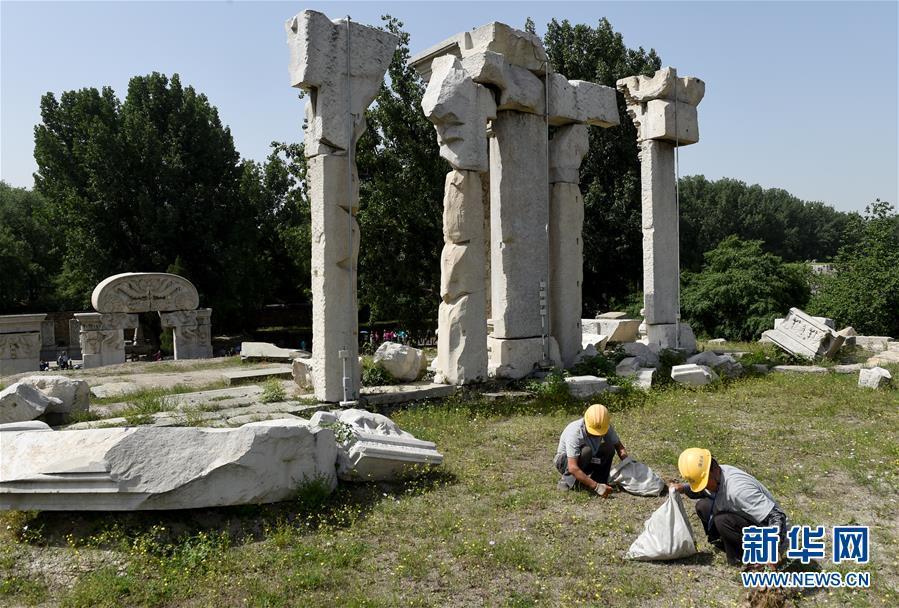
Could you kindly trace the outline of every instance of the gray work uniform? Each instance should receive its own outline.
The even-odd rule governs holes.
[[[773,509],[779,506],[767,488],[753,476],[736,467],[728,465],[719,465],[721,470],[721,478],[718,489],[714,497],[713,515],[722,512],[730,512],[742,515],[751,521],[760,524],[764,522]]]
[[[577,481],[568,470],[568,458],[578,458],[578,466],[590,477],[598,483],[607,483],[608,475],[615,452],[615,447],[620,440],[612,424],[604,436],[594,436],[587,432],[583,417],[568,424],[561,434],[554,462],[555,467],[562,476],[559,482],[559,487],[565,486],[569,489],[576,488]]]

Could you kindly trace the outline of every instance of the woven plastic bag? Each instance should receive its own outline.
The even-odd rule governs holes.
[[[646,465],[627,456],[616,468],[611,469],[608,480],[609,485],[620,488],[628,493],[640,496],[658,496],[663,494],[666,489],[666,483],[653,470]]]
[[[665,503],[646,520],[643,531],[630,547],[625,556],[626,559],[645,561],[674,560],[690,556],[697,552],[692,528],[685,512],[680,494],[672,489]]]

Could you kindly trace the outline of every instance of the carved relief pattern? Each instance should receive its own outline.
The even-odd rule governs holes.
[[[129,274],[102,287],[94,299],[94,308],[101,312],[134,313],[158,311],[189,310],[197,308],[199,301],[197,291],[189,281],[175,275],[155,274]]]
[[[41,338],[40,333],[32,332],[30,333],[22,333],[0,334],[0,358],[5,359],[19,359],[38,358],[41,344]]]

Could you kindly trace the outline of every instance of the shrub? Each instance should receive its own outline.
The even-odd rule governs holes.
[[[861,334],[899,336],[899,217],[890,204],[878,200],[866,208],[865,218],[859,234],[853,242],[840,250],[834,264],[835,274],[821,276],[818,288],[809,305],[809,313],[830,317],[842,325],[851,325]]]
[[[286,391],[281,381],[275,378],[270,378],[263,383],[263,391],[260,400],[263,403],[268,403],[284,401],[286,397]]]
[[[401,383],[378,363],[371,358],[366,356],[362,361],[362,386],[382,386]]]
[[[764,330],[772,328],[774,318],[783,315],[791,307],[804,307],[809,297],[808,268],[806,264],[785,264],[780,257],[763,251],[761,241],[745,241],[730,235],[714,249],[705,253],[705,263],[701,272],[683,274],[682,309],[683,316],[698,333],[737,341],[757,339]]]

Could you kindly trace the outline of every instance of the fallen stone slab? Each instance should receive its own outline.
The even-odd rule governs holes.
[[[814,374],[824,374],[828,373],[828,369],[820,366],[796,365],[777,365],[772,368],[772,371],[779,373],[791,373]]]
[[[608,336],[608,343],[620,343],[633,342],[636,340],[639,327],[641,323],[641,319],[626,319],[618,318],[614,319],[604,318],[596,319],[582,319],[582,331],[585,333],[593,333]]]
[[[582,348],[585,349],[591,346],[595,348],[597,352],[601,352],[604,350],[609,338],[605,335],[585,332],[586,333],[582,333]]]
[[[859,363],[855,364],[848,364],[834,365],[831,369],[834,373],[843,374],[853,374],[858,372],[862,370],[864,364]]]
[[[280,366],[267,368],[249,370],[229,371],[223,372],[222,377],[226,384],[231,386],[248,383],[257,383],[262,382],[271,378],[282,379],[288,379],[292,378],[293,371],[291,366]]]
[[[52,431],[51,427],[45,422],[37,420],[26,421],[0,424],[0,433],[5,432],[41,431]]]
[[[527,399],[533,397],[533,395],[526,391],[518,391],[511,390],[507,391],[489,392],[479,394],[480,397],[488,401],[499,401],[513,399]]]
[[[657,370],[654,368],[642,368],[638,370],[634,376],[634,385],[643,390],[650,390],[653,382],[655,373]]]
[[[720,357],[721,356],[712,351],[703,351],[687,358],[686,363],[688,364],[705,365],[713,368],[719,361]]]
[[[637,357],[627,357],[619,362],[616,367],[616,375],[623,377],[629,377],[635,375],[640,368],[643,367],[641,360]]]
[[[709,345],[710,344],[722,344],[727,342],[727,340],[723,338],[715,338],[708,340]]]
[[[290,419],[297,420],[303,420],[302,418],[288,413],[280,412],[271,412],[273,413],[245,414],[232,417],[227,419],[228,426],[237,427],[247,424],[261,421],[278,420]]]
[[[407,345],[391,342],[383,342],[376,351],[373,359],[375,363],[380,365],[395,378],[402,381],[415,381],[427,367],[427,360],[422,350]]]
[[[306,358],[311,357],[311,353],[308,353],[299,349],[287,349],[279,347],[271,343],[261,342],[242,342],[241,345],[240,357],[242,361],[271,361],[290,362],[297,358]]]
[[[394,404],[434,399],[446,398],[455,393],[456,387],[452,385],[427,383],[396,385],[376,387],[364,387],[361,392],[361,400],[369,406]]]
[[[30,385],[46,395],[60,400],[60,405],[51,404],[45,412],[49,414],[70,414],[88,410],[90,390],[86,381],[59,375],[38,375],[21,378],[19,382]]]
[[[95,386],[90,388],[90,394],[97,399],[103,399],[122,396],[139,391],[141,387],[137,384],[132,382],[111,382]]]
[[[889,349],[891,338],[887,336],[861,336],[855,335],[855,345],[872,352],[878,353]]]
[[[813,359],[817,357],[832,357],[842,346],[845,340],[845,336],[839,335],[828,325],[796,308],[791,308],[788,315],[779,323],[775,322],[775,329],[763,331],[763,340],[771,342],[789,354],[807,359]]]
[[[436,466],[443,462],[443,455],[438,452],[435,443],[418,439],[402,429],[386,416],[358,409],[349,409],[338,412],[319,412],[312,417],[310,424],[313,428],[324,427],[338,423],[349,433],[347,437],[338,429],[337,461],[338,465],[337,473],[340,479],[350,481],[370,481],[393,480],[418,467]]]
[[[576,376],[564,378],[568,386],[569,394],[576,399],[586,399],[598,394],[608,391],[609,384],[606,379],[588,375],[586,376]]]
[[[699,386],[706,385],[718,379],[718,375],[711,369],[707,366],[694,364],[685,364],[683,365],[673,366],[671,372],[671,378],[675,381],[682,384],[693,386]]]
[[[595,319],[627,319],[629,315],[625,312],[621,311],[609,311],[597,315]]]
[[[870,366],[877,366],[893,364],[899,364],[899,351],[885,350],[871,357],[867,360],[866,364]]]
[[[248,424],[236,429],[130,427],[102,429],[4,433],[0,454],[0,509],[31,510],[82,510],[121,511],[199,508],[276,502],[290,499],[304,483],[322,479],[330,489],[336,487],[335,466],[337,455],[333,430],[309,426],[305,421],[291,419]]]
[[[30,421],[44,414],[49,407],[62,407],[62,400],[53,397],[49,397],[29,384],[17,382],[0,391],[0,423],[10,423]]]
[[[116,427],[134,426],[135,425],[130,425],[128,419],[123,417],[113,417],[99,420],[88,421],[71,424],[64,427],[59,430],[72,431],[77,431],[93,429],[98,429]]]
[[[623,351],[631,357],[636,357],[640,362],[642,367],[657,367],[659,364],[659,358],[657,352],[653,351],[649,346],[640,342],[630,342],[622,345]]]
[[[891,383],[892,377],[889,371],[880,367],[876,367],[869,369],[864,369],[860,370],[858,382],[859,387],[874,389],[879,389],[888,387]]]

